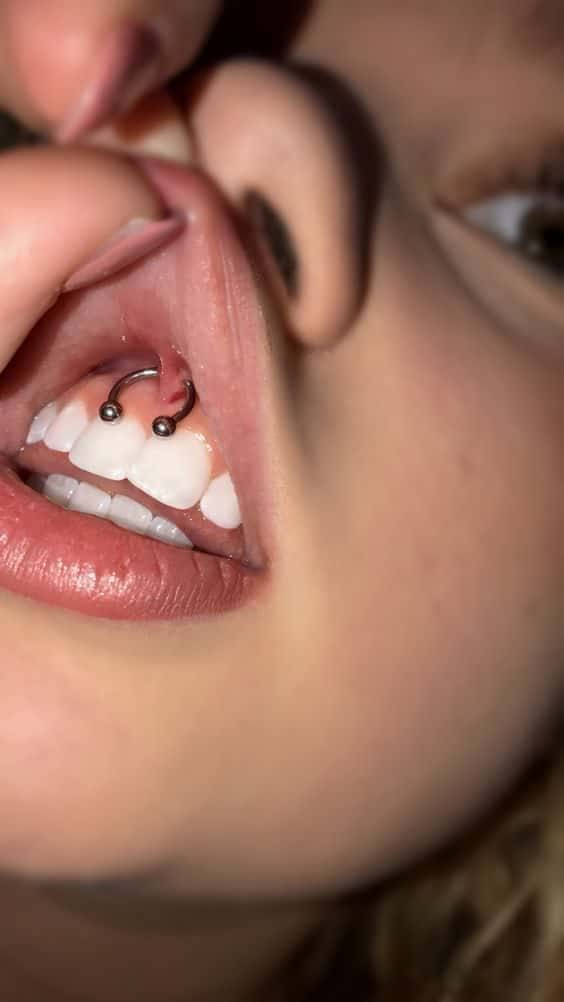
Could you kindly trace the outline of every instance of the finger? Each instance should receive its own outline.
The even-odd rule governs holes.
[[[93,151],[75,151],[64,153],[55,150],[44,149],[34,151],[24,150],[0,156],[0,355],[0,372],[4,369],[31,329],[56,300],[71,275],[83,273],[85,265],[94,258],[101,247],[107,246],[112,237],[133,220],[145,219],[156,220],[162,216],[161,206],[136,169],[124,161]]]
[[[96,0],[95,5],[73,0],[4,0],[0,7],[0,102],[33,127],[54,131],[63,141],[75,141],[129,109],[141,98],[189,64],[195,57],[216,19],[223,0]]]

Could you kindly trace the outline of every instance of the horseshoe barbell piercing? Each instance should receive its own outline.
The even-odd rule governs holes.
[[[107,400],[99,407],[99,416],[105,423],[112,423],[118,420],[123,414],[123,406],[119,399],[120,393],[127,387],[144,379],[157,378],[161,375],[157,368],[150,367],[135,371],[124,376],[114,384],[109,393]],[[196,401],[196,393],[194,385],[191,380],[183,380],[186,391],[186,400],[181,410],[171,416],[161,415],[155,418],[152,423],[152,429],[154,434],[159,437],[170,437],[175,433],[177,424],[189,415],[193,409]]]

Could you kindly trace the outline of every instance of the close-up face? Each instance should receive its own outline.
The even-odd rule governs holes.
[[[39,234],[46,195],[68,221],[65,200],[88,190],[115,230],[130,219],[167,217],[157,234],[129,226],[125,246],[77,272],[51,306],[21,285],[26,331],[12,334],[22,317],[6,317],[0,381],[0,569],[3,658],[0,679],[0,869],[45,880],[131,881],[195,898],[327,894],[384,876],[448,840],[496,802],[546,741],[560,717],[564,579],[564,131],[557,97],[562,75],[557,22],[540,3],[430,0],[318,0],[296,17],[285,66],[245,57],[190,75],[175,89],[175,141],[187,143],[182,165],[91,150],[62,155],[50,150],[7,154],[2,168],[21,204],[2,208],[2,225],[23,227],[19,253],[3,264],[5,289],[25,271],[26,255],[51,256],[54,230]],[[150,152],[150,119],[110,141],[132,153]],[[179,425],[166,438],[151,429],[153,418],[177,413]],[[109,398],[123,405],[117,420],[102,420],[98,410]],[[148,374],[116,390],[119,379],[148,368]]]

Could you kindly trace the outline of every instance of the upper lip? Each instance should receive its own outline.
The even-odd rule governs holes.
[[[239,236],[238,229],[220,193],[201,171],[155,161],[140,164],[168,207],[187,214],[188,228],[174,241],[153,256],[98,286],[67,295],[41,320],[2,377],[0,388],[0,427],[5,428],[2,452],[14,456],[24,441],[31,417],[48,401],[57,397],[102,361],[130,352],[151,351],[160,361],[163,377],[169,386],[187,366],[235,484],[243,517],[246,561],[257,568],[266,563],[267,538],[263,374],[266,355],[266,330],[251,260]]]

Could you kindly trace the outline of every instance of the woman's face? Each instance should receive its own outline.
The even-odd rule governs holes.
[[[216,472],[229,469],[239,496],[244,528],[220,530],[209,548],[243,558],[227,561],[148,541],[31,495],[2,488],[2,670],[0,678],[0,867],[25,875],[102,882],[125,878],[196,897],[325,893],[382,875],[453,834],[501,794],[558,720],[564,640],[564,303],[562,287],[562,121],[557,96],[562,68],[556,32],[564,26],[525,0],[467,3],[322,0],[303,15],[292,42],[290,71],[246,60],[221,68],[184,93],[182,106],[193,158],[213,179],[162,164],[140,170],[103,154],[75,153],[64,167],[73,192],[89,170],[105,199],[115,192],[115,222],[155,212],[156,196],[188,213],[188,227],[152,256],[103,283],[66,294],[41,321],[2,375],[0,410],[6,451],[29,471],[71,474],[67,454],[41,445],[18,452],[34,414],[52,400],[68,394],[101,362],[123,375],[155,355],[175,382],[185,361],[200,394],[201,434],[214,439]],[[30,154],[14,154],[14,192],[30,184],[18,218],[31,227],[51,189],[29,177]],[[284,280],[265,250],[273,226],[265,201],[281,215],[294,250],[284,252]],[[169,510],[205,541],[206,520]],[[62,170],[59,155],[44,153],[44,178]],[[142,409],[150,388],[136,388],[125,400]],[[101,487],[100,477],[74,471],[78,479]]]

